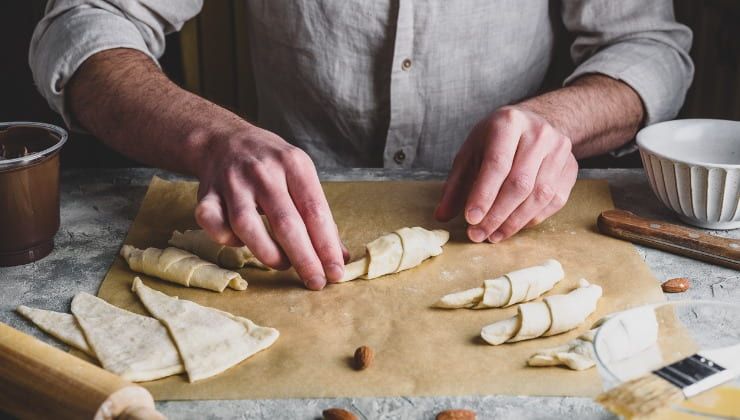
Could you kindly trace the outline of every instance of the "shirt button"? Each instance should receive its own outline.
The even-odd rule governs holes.
[[[400,150],[395,153],[393,158],[396,163],[400,165],[401,164],[405,161],[406,156],[404,152],[401,150]]]
[[[408,70],[411,68],[412,62],[410,59],[405,59],[404,61],[403,59],[402,66],[401,64],[403,70]]]

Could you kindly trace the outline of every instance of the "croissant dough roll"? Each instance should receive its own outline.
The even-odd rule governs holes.
[[[238,247],[233,247],[219,244],[210,239],[210,238],[204,230],[186,230],[182,232],[175,230],[168,242],[171,246],[190,252],[205,260],[209,261],[227,269],[237,269],[248,266],[264,269],[268,269],[268,267],[261,263],[246,246]]]
[[[366,245],[366,255],[362,258],[345,266],[345,274],[340,282],[350,281],[359,278],[371,279],[415,267],[428,258],[442,254],[442,247],[449,239],[449,232],[442,230],[434,230],[430,231],[420,227],[404,227],[393,232],[382,236]]]
[[[542,264],[510,272],[499,278],[484,280],[483,286],[449,294],[442,297],[434,306],[439,308],[454,309],[461,308],[480,309],[504,307],[535,299],[553,288],[555,284],[564,278],[564,272],[561,265],[557,260],[549,259]]]
[[[481,337],[490,344],[497,345],[507,342],[515,342],[545,336],[549,336],[562,333],[576,328],[583,323],[588,316],[595,311],[597,303],[602,295],[602,287],[590,284],[584,279],[580,279],[578,288],[565,295],[548,296],[543,301],[526,303],[519,306],[517,315],[513,317],[499,321],[484,327],[481,332]]]
[[[195,255],[177,248],[169,247],[165,249],[149,248],[145,250],[141,250],[129,245],[124,245],[120,253],[133,271],[139,272],[188,287],[197,287],[222,292],[227,286],[238,291],[247,289],[247,283],[238,273],[220,268],[214,264],[203,260]]]

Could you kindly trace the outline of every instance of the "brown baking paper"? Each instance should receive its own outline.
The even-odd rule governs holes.
[[[228,289],[223,293],[187,288],[143,276],[144,283],[163,292],[252,319],[258,324],[277,328],[282,333],[275,345],[215,377],[191,384],[181,375],[143,384],[159,399],[244,399],[306,397],[478,395],[487,394],[595,396],[602,388],[595,368],[581,373],[559,368],[527,368],[526,359],[538,349],[557,345],[576,337],[603,315],[641,304],[665,300],[656,280],[632,245],[596,233],[595,220],[600,212],[613,206],[606,181],[578,181],[567,206],[554,217],[535,228],[523,232],[500,244],[472,244],[466,239],[463,219],[444,224],[434,220],[432,214],[442,191],[440,182],[366,182],[324,183],[324,188],[342,237],[355,259],[364,252],[364,244],[385,233],[408,225],[451,230],[451,238],[442,255],[423,262],[418,268],[372,280],[359,280],[313,292],[305,289],[292,272],[267,272],[249,268],[241,271],[250,287],[242,292]],[[543,262],[547,258],[557,258],[563,265],[567,277],[549,293],[564,293],[574,288],[581,277],[602,286],[605,294],[584,326],[568,334],[498,346],[486,345],[479,337],[481,327],[514,314],[517,308],[478,310],[439,310],[430,307],[439,297],[453,291],[479,286],[484,279],[496,277],[509,271]],[[153,179],[125,242],[139,247],[165,247],[173,229],[196,228],[193,216],[197,184]],[[130,290],[134,274],[118,256],[99,290],[99,296],[115,305],[141,313],[146,313]],[[358,373],[349,366],[355,348],[366,344],[377,352],[371,368]]]

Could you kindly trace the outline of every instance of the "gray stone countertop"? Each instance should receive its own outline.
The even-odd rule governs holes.
[[[155,174],[168,179],[186,179],[177,175],[153,169],[122,169],[118,170],[72,170],[62,172],[61,227],[55,239],[55,250],[46,258],[25,266],[0,269],[0,321],[63,348],[13,311],[20,304],[52,310],[68,312],[71,299],[77,293],[83,291],[95,294],[129,227],[138,210],[150,179]],[[509,418],[526,419],[563,418],[613,418],[588,398],[503,396],[502,395],[462,397],[415,397],[203,401],[165,401],[157,403],[158,409],[172,419],[188,418],[211,419],[317,419],[324,408],[343,407],[356,412],[362,419],[433,419],[436,413],[447,408],[469,408],[477,411],[479,419]],[[679,295],[669,295],[668,299],[705,299],[740,302],[740,272],[704,263],[652,249],[638,246],[638,250],[657,278],[688,277],[692,282],[691,290]],[[646,216],[679,223],[672,213],[660,204],[651,191],[642,170],[612,169],[608,170],[582,170],[578,177],[608,179],[616,206]],[[415,180],[444,179],[444,174],[415,171],[353,169],[334,171],[319,171],[323,180]],[[716,234],[740,239],[740,230]]]

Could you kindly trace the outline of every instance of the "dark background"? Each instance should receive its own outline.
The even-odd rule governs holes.
[[[253,113],[256,105],[250,92],[252,81],[248,61],[248,50],[242,20],[245,0],[212,0],[206,3],[201,14],[186,25],[182,32],[168,36],[166,52],[160,61],[165,72],[177,83],[247,117]],[[740,120],[740,0],[675,0],[676,17],[679,21],[688,25],[694,31],[694,41],[691,54],[696,66],[695,78],[679,117],[723,118]],[[28,47],[34,27],[43,14],[45,0],[1,0],[0,5],[0,39],[3,47],[0,53],[0,121],[42,121],[64,126],[62,119],[49,108],[34,86],[27,60]],[[134,162],[113,152],[90,136],[73,132],[62,153],[62,166],[67,168],[84,167],[117,167],[140,166]],[[554,87],[572,66],[567,50],[568,44],[567,36],[563,34],[548,84]],[[625,158],[617,159],[606,156],[581,161],[581,167],[641,167],[637,153]]]

